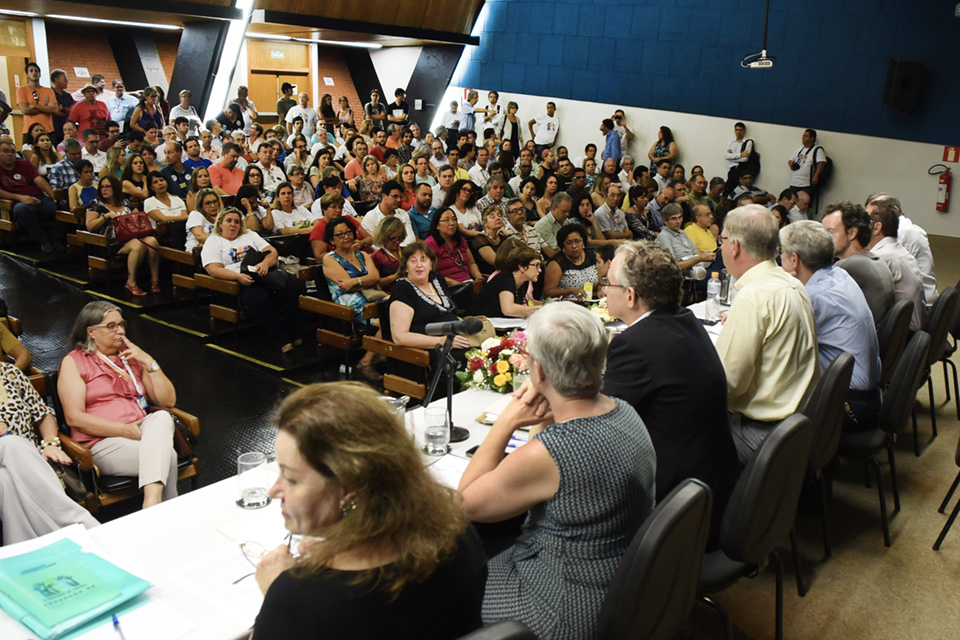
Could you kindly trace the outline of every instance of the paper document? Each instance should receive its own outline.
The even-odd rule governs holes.
[[[433,464],[428,467],[429,472],[433,475],[435,479],[445,486],[457,490],[460,480],[471,460],[453,455],[444,455]]]

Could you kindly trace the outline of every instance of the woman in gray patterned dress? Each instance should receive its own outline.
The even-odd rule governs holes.
[[[592,638],[603,598],[625,551],[654,506],[655,451],[643,422],[628,403],[600,394],[608,340],[598,316],[570,302],[549,303],[527,319],[530,378],[520,397],[515,397],[497,420],[465,471],[459,486],[468,515],[475,522],[498,522],[529,511],[517,544],[490,560],[483,606],[484,623],[516,618],[531,627],[541,640],[584,640]],[[505,458],[503,454],[516,428],[531,426],[530,441]]]

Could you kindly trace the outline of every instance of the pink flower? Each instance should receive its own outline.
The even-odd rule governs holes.
[[[514,343],[519,345],[525,343],[527,339],[526,334],[520,330],[516,330],[511,334],[510,338]]]
[[[522,370],[525,363],[525,359],[523,355],[516,353],[511,355],[509,359],[509,363],[517,370]]]

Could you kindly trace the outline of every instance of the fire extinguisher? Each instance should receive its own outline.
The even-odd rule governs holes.
[[[949,168],[941,163],[933,166],[927,172],[931,175],[939,175],[936,210],[939,212],[947,212],[949,209],[950,195],[952,183],[952,176]],[[935,171],[935,169],[942,167],[942,171]]]

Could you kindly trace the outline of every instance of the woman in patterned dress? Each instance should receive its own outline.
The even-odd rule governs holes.
[[[490,560],[482,613],[485,624],[512,619],[528,624],[540,640],[587,640],[593,638],[600,607],[616,570],[634,535],[654,507],[655,451],[643,422],[628,403],[601,394],[608,338],[598,316],[568,301],[546,305],[529,317],[527,324],[529,380],[501,414],[470,462],[458,486],[469,518],[476,522],[499,522],[529,511],[516,544]],[[503,454],[517,428],[530,427],[529,442],[504,458]]]

